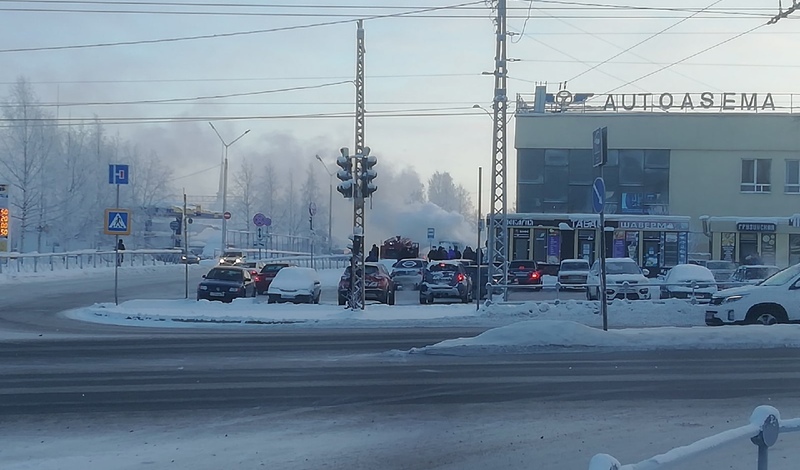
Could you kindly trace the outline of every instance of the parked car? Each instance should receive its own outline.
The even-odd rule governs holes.
[[[780,271],[757,285],[748,285],[719,291],[713,295],[705,314],[706,325],[713,326],[728,324],[761,324],[770,325],[778,323],[800,322],[800,263]]]
[[[422,281],[423,272],[427,263],[424,259],[417,258],[411,259],[403,259],[396,262],[391,271],[391,277],[397,287],[411,286],[414,290],[418,290]]]
[[[365,274],[364,278],[365,288],[365,300],[375,300],[381,303],[390,305],[394,305],[395,301],[395,285],[390,274],[384,265],[378,262],[367,262],[365,265]],[[338,288],[338,301],[339,305],[345,305],[350,288],[351,274],[351,266],[345,268],[340,280]]]
[[[735,271],[737,267],[736,263],[731,261],[713,260],[708,260],[705,265],[713,274],[718,285],[728,280]]]
[[[303,303],[310,303],[319,304],[321,293],[321,285],[317,271],[313,268],[299,267],[293,266],[280,269],[277,274],[271,282],[267,290],[268,299],[268,303],[284,302]]]
[[[197,291],[197,300],[220,300],[226,302],[231,302],[234,298],[256,296],[255,285],[247,269],[239,267],[225,267],[219,266],[211,269],[207,274],[203,275],[204,280],[199,283]]]
[[[646,286],[653,281],[646,277],[648,270],[642,270],[632,258],[607,258],[605,262],[606,270],[606,296],[608,300],[617,299],[640,300],[638,299],[649,300],[659,291],[656,287]],[[600,292],[600,261],[596,260],[590,269],[587,280],[587,300],[599,300]]]
[[[246,256],[244,251],[240,250],[225,250],[219,261],[219,265],[233,265],[237,263],[241,263],[246,260]]]
[[[590,267],[588,260],[582,259],[567,259],[561,261],[557,279],[562,289],[568,288],[570,285],[581,284],[586,284]]]
[[[693,296],[697,299],[701,299],[710,300],[712,296],[717,290],[717,285],[713,273],[707,268],[699,265],[691,264],[680,264],[671,268],[663,280],[663,284],[660,289],[660,294],[661,298],[674,298],[687,299]]]
[[[256,286],[258,294],[267,294],[268,289],[272,281],[280,270],[286,267],[294,266],[293,264],[284,262],[280,263],[274,262],[266,262],[260,270],[258,278],[256,281]]]
[[[191,253],[185,253],[181,255],[180,260],[180,264],[199,264],[200,260],[200,257],[195,254]]]
[[[465,271],[472,281],[472,294],[473,298],[478,298],[482,300],[488,297],[487,284],[489,281],[488,265],[483,265],[479,266],[475,264],[472,264],[464,267]],[[478,269],[480,269],[480,279],[477,278]]]
[[[424,304],[433,303],[436,298],[452,298],[459,299],[464,303],[468,303],[472,301],[473,295],[473,287],[471,277],[467,275],[464,264],[451,259],[446,261],[436,261],[429,263],[424,272],[419,295],[420,304]]]
[[[777,266],[771,265],[743,265],[738,267],[728,280],[724,284],[724,288],[729,288],[741,286],[746,284],[751,285],[757,284],[781,270]]]
[[[510,283],[522,285],[536,285],[540,286],[536,290],[541,290],[542,286],[542,274],[535,260],[514,260],[509,263],[508,270],[508,282]]]

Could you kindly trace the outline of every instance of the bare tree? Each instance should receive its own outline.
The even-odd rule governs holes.
[[[16,220],[16,228],[11,235],[15,234],[19,251],[27,251],[26,234],[35,228],[40,235],[44,227],[45,209],[44,200],[46,164],[54,141],[53,134],[55,128],[50,116],[41,107],[29,82],[20,77],[11,89],[3,110],[4,117],[10,124],[2,135],[3,150],[0,154],[0,165],[11,189],[10,208],[12,222]],[[41,249],[41,234],[38,245]]]
[[[235,172],[234,177],[233,192],[236,199],[234,205],[234,210],[244,216],[241,224],[242,230],[249,230],[251,218],[256,209],[257,193],[256,177],[254,165],[247,158],[243,158],[240,168]]]
[[[452,176],[447,172],[436,172],[430,178],[428,184],[428,200],[447,211],[461,214],[468,220],[473,220],[474,216],[474,209],[469,191],[461,185],[456,185],[453,180]]]

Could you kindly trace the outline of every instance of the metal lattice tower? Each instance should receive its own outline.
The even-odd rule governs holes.
[[[365,288],[364,281],[365,266],[364,217],[365,207],[364,198],[361,186],[361,158],[364,152],[365,146],[365,37],[362,20],[357,21],[357,53],[355,82],[355,154],[353,159],[352,172],[354,179],[354,217],[353,222],[354,248],[360,236],[360,249],[351,258],[351,288],[348,307],[352,309],[364,309]]]
[[[492,183],[488,246],[489,250],[489,277],[502,286],[503,296],[507,301],[508,267],[507,254],[508,250],[507,201],[506,181],[507,177],[507,123],[506,119],[508,102],[507,91],[507,57],[506,0],[498,0],[497,5],[496,30],[496,50],[494,75],[495,86],[493,102],[493,134],[492,157]]]

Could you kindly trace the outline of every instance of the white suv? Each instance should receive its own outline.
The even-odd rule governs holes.
[[[651,281],[646,277],[647,271],[641,269],[632,258],[606,258],[606,294],[607,300],[619,299],[638,300],[649,300],[654,297],[654,292],[658,292],[657,288],[650,285]],[[600,262],[596,260],[589,272],[587,279],[587,289],[586,294],[588,300],[599,300],[600,292]]]
[[[728,289],[717,292],[712,298],[706,310],[705,320],[707,325],[712,326],[727,324],[767,324],[797,322],[800,318],[800,263],[780,271],[759,284]]]

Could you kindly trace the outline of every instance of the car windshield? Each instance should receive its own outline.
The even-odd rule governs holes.
[[[235,251],[231,251],[229,252],[225,252],[223,256],[224,257],[242,257],[244,253]]]
[[[800,274],[800,264],[796,264],[798,265],[791,266],[783,270],[776,273],[759,284],[763,286],[778,286],[783,285],[791,281],[795,278]]]
[[[770,267],[754,267],[752,268],[747,268],[745,271],[745,279],[750,280],[766,279],[778,271],[778,269]]]
[[[585,271],[589,270],[589,266],[588,262],[581,262],[575,261],[573,262],[563,262],[560,269],[566,271]]]
[[[432,272],[447,272],[458,271],[458,267],[452,264],[444,263],[439,264],[430,265],[429,270]]]
[[[401,260],[394,264],[393,269],[418,269],[423,267],[425,263],[421,260]]]
[[[641,269],[633,262],[612,262],[606,261],[606,273],[614,275],[615,274],[641,274]]]
[[[736,269],[736,264],[732,262],[726,261],[708,261],[705,266],[710,270],[731,270],[731,271]]]
[[[262,268],[261,273],[266,273],[277,272],[281,270],[283,268],[287,266],[285,265],[266,265]]]
[[[213,269],[206,275],[206,279],[222,280],[231,281],[238,281],[242,280],[243,276],[243,272],[238,269]]]

